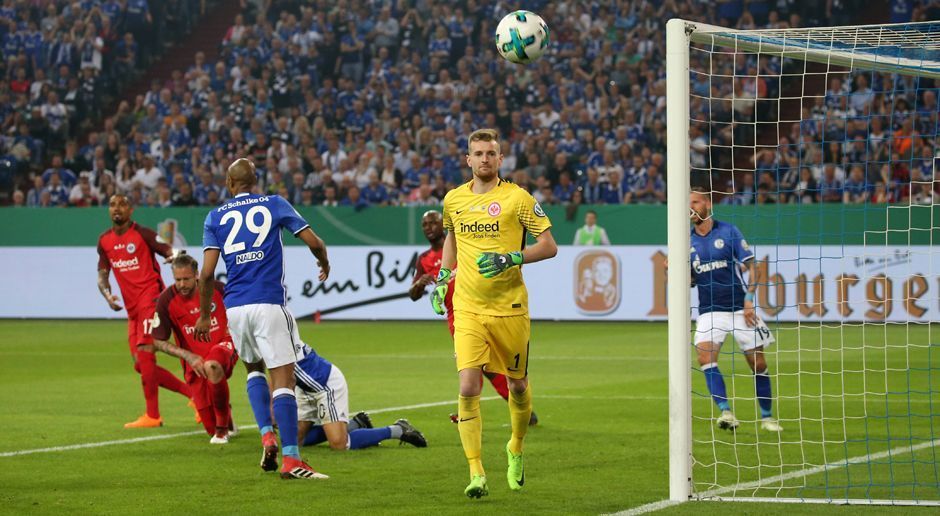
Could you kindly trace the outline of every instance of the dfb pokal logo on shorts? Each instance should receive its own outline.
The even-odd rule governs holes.
[[[487,210],[488,214],[492,217],[496,217],[500,215],[501,211],[501,205],[497,202],[493,201],[488,207]]]
[[[611,252],[604,250],[593,250],[583,252],[576,257],[574,268],[574,292],[575,302],[580,312],[586,315],[606,315],[617,309],[621,300],[621,275],[619,259]]]

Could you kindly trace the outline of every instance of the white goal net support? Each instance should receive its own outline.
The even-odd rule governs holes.
[[[940,236],[940,148],[937,100],[940,94],[940,22],[871,26],[739,31],[675,19],[667,22],[668,164],[670,495],[671,500],[730,500],[915,505],[940,505],[940,333],[933,321],[940,321],[940,278],[933,245]],[[761,428],[766,411],[755,395],[755,376],[732,337],[723,344],[717,363],[724,377],[726,402],[740,423],[735,432],[720,429],[715,423],[721,412],[696,358],[694,339],[698,300],[690,275],[690,186],[706,189],[714,205],[714,218],[738,226],[756,256],[757,276],[744,279],[756,285],[755,308],[777,341],[764,349],[772,391],[772,413],[784,430],[778,433]]]

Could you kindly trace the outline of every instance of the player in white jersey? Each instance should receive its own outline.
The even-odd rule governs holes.
[[[708,389],[721,414],[716,422],[720,428],[734,430],[739,424],[731,409],[727,396],[724,380],[717,363],[719,351],[726,337],[731,334],[739,346],[755,376],[755,389],[761,414],[761,425],[764,430],[779,432],[783,429],[772,416],[772,395],[770,378],[763,350],[775,341],[767,326],[756,314],[754,300],[756,269],[753,253],[737,226],[713,218],[710,192],[694,188],[690,198],[691,240],[691,272],[693,284],[697,286],[699,302],[695,333],[695,343],[699,364],[704,375]],[[749,270],[750,286],[744,282],[738,269],[743,266]]]
[[[297,440],[297,405],[295,397],[295,320],[286,306],[286,289],[283,283],[284,269],[281,229],[286,229],[305,242],[317,260],[320,268],[319,281],[325,281],[330,271],[325,244],[287,201],[278,196],[253,194],[257,181],[254,163],[241,157],[227,169],[226,185],[234,198],[207,214],[204,230],[204,264],[200,276],[201,314],[195,330],[198,339],[209,339],[211,304],[216,267],[221,254],[225,262],[228,279],[224,298],[231,336],[239,355],[248,369],[247,391],[262,436],[263,450],[261,467],[268,472],[277,469],[277,443],[271,419],[271,408],[280,433],[283,462],[280,473],[282,478],[328,478],[314,470],[301,459]],[[273,401],[264,373],[268,369],[273,387]]]

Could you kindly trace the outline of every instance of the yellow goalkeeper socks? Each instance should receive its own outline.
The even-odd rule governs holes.
[[[480,395],[467,397],[463,396],[458,396],[458,429],[462,445],[469,465],[471,478],[475,475],[485,475],[481,459],[482,437],[482,423],[480,411]]]
[[[523,393],[518,394],[510,390],[508,403],[511,420],[512,435],[509,444],[509,448],[512,453],[516,455],[521,454],[523,449],[523,442],[527,432],[532,411],[532,403],[531,386],[527,385],[526,389]]]

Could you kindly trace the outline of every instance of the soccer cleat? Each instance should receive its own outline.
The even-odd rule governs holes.
[[[766,417],[761,419],[761,429],[772,432],[782,432],[783,430],[781,426],[777,420],[772,417]]]
[[[538,424],[539,420],[536,413],[533,411],[530,416],[529,425],[530,426],[535,426]]]
[[[508,462],[507,477],[510,489],[516,491],[521,490],[525,482],[524,463],[523,456],[521,453],[517,455],[512,453],[510,450],[509,443],[507,443],[506,450]]]
[[[276,435],[272,432],[267,432],[262,436],[263,452],[260,466],[265,471],[275,471],[278,467],[277,459],[278,451],[278,445]]]
[[[482,475],[474,475],[471,480],[470,484],[465,489],[465,495],[471,498],[480,498],[488,495],[488,489],[486,479],[486,477]]]
[[[193,400],[189,399],[187,406],[193,410],[195,415],[194,418],[195,422],[198,424],[202,423],[202,420],[198,410]]]
[[[450,414],[449,417],[450,421],[454,424],[459,424],[459,418],[457,414]]]
[[[151,428],[160,427],[163,425],[162,418],[152,418],[145,414],[138,418],[134,421],[124,424],[124,428]]]
[[[402,428],[402,434],[400,438],[400,442],[410,444],[416,447],[422,448],[427,447],[427,442],[423,434],[414,427],[405,419],[399,419],[394,424]]]
[[[319,479],[325,479],[329,478],[328,476],[317,472],[304,461],[286,455],[283,459],[284,462],[280,472],[281,479],[306,479],[310,480]]]
[[[214,436],[210,440],[210,444],[229,444],[229,432],[225,429],[217,429]]]
[[[369,429],[374,428],[371,418],[368,413],[364,412],[359,412],[353,416],[352,420],[356,422],[359,426],[357,427],[360,428]]]
[[[724,430],[729,430],[733,431],[739,426],[739,422],[734,415],[730,410],[723,410],[721,414],[717,419],[717,423],[718,427]]]
[[[237,436],[239,434],[239,430],[237,426],[231,418],[231,415],[229,418],[230,420],[228,428],[228,436],[229,438]]]

